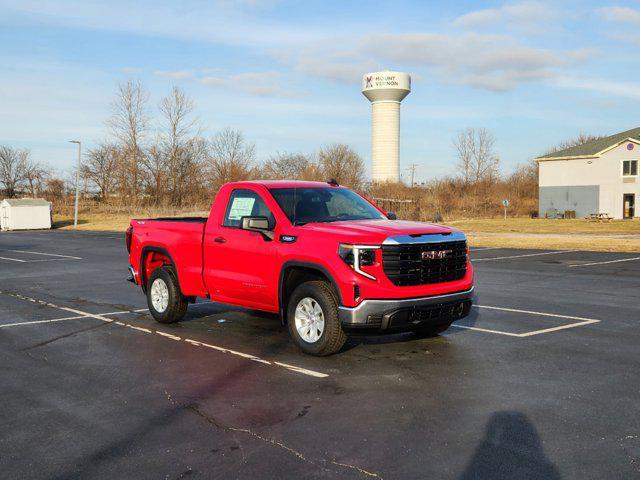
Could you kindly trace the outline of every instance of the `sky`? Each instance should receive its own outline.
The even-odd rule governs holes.
[[[401,116],[401,169],[405,177],[411,164],[417,164],[416,177],[421,181],[455,173],[454,135],[466,127],[486,127],[496,137],[496,151],[506,173],[558,143],[579,133],[610,134],[640,126],[640,54],[640,2],[570,1],[539,2],[415,1],[355,1],[203,0],[166,1],[0,0],[0,144],[31,149],[33,159],[50,165],[63,174],[76,160],[76,146],[67,141],[79,138],[88,149],[109,136],[107,121],[118,82],[140,80],[149,91],[152,114],[173,85],[180,86],[194,99],[204,134],[211,135],[227,126],[238,129],[255,145],[258,161],[278,152],[314,153],[324,145],[341,141],[352,146],[363,157],[370,172],[370,105],[360,92],[360,80],[363,73],[384,69],[406,71],[412,75],[412,93],[403,101]]]

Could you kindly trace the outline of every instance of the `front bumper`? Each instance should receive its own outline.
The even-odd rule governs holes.
[[[339,317],[344,330],[369,330],[396,331],[409,330],[421,325],[437,325],[463,318],[469,313],[474,287],[464,291],[434,296],[404,299],[374,299],[364,300],[356,307],[349,307],[339,306]]]

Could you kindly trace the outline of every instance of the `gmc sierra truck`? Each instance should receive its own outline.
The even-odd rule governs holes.
[[[244,181],[224,185],[218,192],[208,217],[170,218],[132,220],[126,234],[130,265],[130,280],[141,286],[146,295],[150,312],[157,321],[167,323],[179,321],[186,313],[188,304],[201,297],[215,301],[279,314],[298,347],[307,354],[327,355],[340,351],[349,332],[393,332],[411,330],[422,336],[433,336],[446,330],[452,322],[466,316],[470,311],[473,288],[473,270],[469,258],[466,237],[461,231],[441,225],[397,220],[393,213],[387,213],[359,194],[334,182],[274,181]]]

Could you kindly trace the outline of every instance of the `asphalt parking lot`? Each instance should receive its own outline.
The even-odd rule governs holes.
[[[326,358],[306,357],[296,350],[276,317],[205,302],[191,306],[186,320],[176,325],[159,325],[146,313],[144,296],[139,288],[125,281],[127,257],[122,236],[110,233],[55,231],[0,233],[0,307],[1,401],[0,470],[4,478],[174,478],[499,479],[640,478],[640,254],[474,248],[472,255],[476,271],[476,302],[471,315],[437,338],[419,339],[410,334],[353,338],[342,353]]]

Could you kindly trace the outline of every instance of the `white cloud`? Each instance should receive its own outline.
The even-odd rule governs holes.
[[[557,76],[562,69],[585,61],[592,57],[595,52],[586,50],[568,51],[558,51],[521,45],[512,37],[504,35],[491,35],[475,33],[455,34],[414,33],[410,34],[380,34],[363,37],[337,54],[329,52],[322,46],[297,52],[297,56],[291,54],[284,60],[294,63],[295,68],[305,73],[317,75],[342,82],[357,83],[364,72],[384,66],[414,70],[426,69],[439,83],[465,85],[497,92],[511,90],[523,83],[544,80]]]
[[[120,70],[124,73],[129,75],[133,75],[138,74],[143,72],[143,69],[139,67],[124,67]]]
[[[256,8],[239,8],[243,5],[226,1],[212,2],[198,2],[192,5],[167,1],[143,0],[136,2],[117,0],[99,3],[82,0],[60,0],[56,2],[43,2],[39,0],[24,0],[18,1],[0,0],[0,23],[32,22],[39,24],[62,26],[85,30],[102,30],[165,38],[173,38],[251,46],[275,46],[307,41],[312,38],[316,39],[325,32],[310,28],[300,28],[272,21],[265,21],[255,16]],[[266,0],[244,0],[241,4],[252,6],[266,5],[273,2]]]
[[[522,2],[524,3],[507,4],[499,8],[494,8],[478,10],[470,12],[459,17],[454,20],[454,25],[462,28],[471,29],[498,26],[509,26],[514,25],[519,28],[536,29],[542,24],[551,20],[557,16],[557,12],[546,5],[536,2]]]
[[[361,50],[358,40],[348,37],[338,37],[315,43],[298,46],[290,46],[285,49],[272,49],[269,53],[276,59],[287,65],[291,65],[298,72],[313,78],[329,79],[340,83],[351,84],[359,83],[362,74],[376,68],[375,56],[367,54]],[[339,48],[331,48],[327,45],[339,45]]]
[[[626,82],[612,81],[604,79],[581,77],[567,77],[563,76],[557,78],[550,82],[552,85],[564,88],[587,90],[596,92],[600,94],[624,97],[635,99],[640,99],[640,83],[632,82]]]
[[[222,88],[237,91],[251,95],[258,96],[292,97],[299,96],[300,93],[286,84],[281,72],[274,71],[254,72],[247,72],[236,74],[227,74],[218,69],[203,69],[197,72],[189,70],[165,71],[155,71],[153,75],[173,80],[188,80],[197,82],[204,86]]]
[[[220,87],[238,91],[252,95],[257,96],[295,97],[300,95],[300,93],[286,84],[282,74],[275,71],[267,71],[265,72],[251,72],[229,75],[206,76],[198,79],[200,83],[207,86]]]
[[[271,49],[269,53],[286,65],[305,75],[333,80],[342,83],[357,84],[364,72],[385,69],[405,69],[418,75],[424,74],[442,84],[455,85],[465,85],[481,89],[499,92],[511,90],[524,83],[542,81],[555,77],[572,67],[586,62],[598,54],[595,49],[561,50],[524,45],[513,35],[470,32],[464,33],[387,33],[334,36],[321,41],[292,46],[285,49]]]
[[[194,74],[192,71],[186,70],[178,70],[176,71],[154,71],[154,75],[174,80],[185,80],[193,78]]]
[[[640,27],[640,10],[626,7],[605,7],[597,10],[598,13],[606,20],[619,23],[625,23]]]

